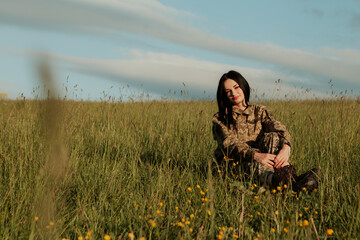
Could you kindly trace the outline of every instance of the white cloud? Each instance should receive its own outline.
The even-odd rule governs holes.
[[[248,81],[251,87],[260,96],[262,93],[279,95],[275,91],[280,88],[283,95],[302,97],[311,97],[310,95],[306,96],[297,96],[303,92],[289,83],[295,82],[299,84],[309,81],[299,77],[288,75],[268,69],[259,69],[249,68],[226,64],[222,64],[208,61],[203,61],[193,58],[187,58],[177,55],[152,52],[144,52],[137,50],[132,50],[128,52],[126,59],[92,59],[29,51],[7,49],[7,51],[32,57],[45,57],[50,58],[55,61],[56,66],[67,69],[71,71],[75,71],[91,75],[95,74],[103,78],[109,78],[137,85],[142,84],[147,91],[163,94],[169,89],[178,90],[183,89],[184,82],[187,90],[194,95],[198,95],[204,91],[214,96],[220,78],[222,74],[232,69],[241,72]],[[322,93],[311,91],[318,97],[326,96]],[[282,81],[281,85],[274,83],[279,77]]]
[[[328,55],[333,56],[338,59],[346,62],[350,64],[353,63],[359,63],[360,61],[360,51],[353,49],[348,49],[340,50],[327,47],[323,47],[325,48],[320,49],[321,52]]]

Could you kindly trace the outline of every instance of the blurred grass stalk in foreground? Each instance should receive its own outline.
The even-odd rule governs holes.
[[[47,97],[43,102],[39,103],[40,109],[40,118],[42,129],[44,146],[46,146],[45,151],[45,162],[40,171],[39,180],[38,184],[43,185],[37,188],[34,206],[34,214],[39,220],[39,225],[46,230],[42,232],[42,237],[50,239],[54,239],[58,234],[54,226],[57,216],[56,201],[62,201],[56,195],[61,182],[64,181],[69,162],[67,150],[64,141],[63,108],[61,100],[56,99],[57,91],[54,85],[54,80],[48,60],[45,56],[38,61],[38,70],[39,76],[44,86],[47,86]],[[30,239],[35,237],[34,232],[32,232]]]

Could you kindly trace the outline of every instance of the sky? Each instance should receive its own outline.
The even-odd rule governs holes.
[[[80,100],[102,100],[108,98],[124,101],[132,100],[181,98],[188,99],[215,99],[218,82],[223,73],[233,70],[240,72],[248,81],[252,90],[250,99],[265,98],[321,98],[343,94],[355,97],[360,96],[360,0],[275,0],[271,1],[229,0],[220,1],[210,0],[187,1],[183,0],[0,0],[0,93],[6,93],[11,100],[21,97],[34,98],[41,96],[43,84],[37,70],[39,62],[46,61],[50,66],[61,97]]]

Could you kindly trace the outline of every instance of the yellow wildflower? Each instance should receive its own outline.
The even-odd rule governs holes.
[[[279,213],[277,209],[275,212],[275,215],[278,215]]]
[[[80,237],[79,235],[78,240],[84,240],[84,239],[81,235]]]
[[[259,198],[256,194],[256,196],[254,196],[254,199],[257,200]]]
[[[189,228],[189,232],[192,233],[193,232],[193,228]]]
[[[186,189],[190,192],[192,192],[192,188],[190,187],[189,187]]]
[[[327,237],[328,236],[332,236],[334,232],[333,229],[327,229],[326,232]]]
[[[92,231],[88,231],[85,237],[85,239],[89,239],[93,232]]]
[[[271,191],[274,195],[276,192],[276,190],[274,189]]]
[[[140,240],[146,240],[146,238],[144,237],[140,237]]]
[[[304,207],[304,210],[307,211],[309,210],[309,207]]]
[[[317,215],[318,213],[319,212],[315,210],[315,214]]]
[[[287,228],[283,228],[283,231],[286,233],[288,233],[288,229]]]
[[[303,186],[302,191],[306,191],[307,190],[305,186],[304,188]]]
[[[192,213],[190,216],[191,219],[195,217],[194,213],[193,215]]]
[[[277,190],[280,191],[281,191],[281,187],[279,186],[277,186]]]
[[[235,234],[234,233],[233,238],[238,239],[239,237],[239,236]]]
[[[226,227],[222,227],[221,230],[224,231],[226,230]]]
[[[299,217],[301,218],[303,216],[302,213],[299,213]]]
[[[185,225],[181,222],[178,222],[177,224],[178,226],[183,228],[184,226]]]
[[[156,226],[156,222],[153,220],[151,219],[148,221],[151,226],[151,227],[155,228]]]
[[[196,185],[196,188],[200,189],[200,185]]]
[[[34,217],[35,221],[38,221],[39,219],[40,218],[36,216]]]
[[[190,221],[185,221],[186,226],[187,225],[190,225]]]
[[[309,226],[309,221],[305,219],[303,222],[303,226],[305,226],[305,227]]]
[[[156,213],[159,214],[160,214],[160,210],[156,210]]]
[[[187,201],[190,205],[191,201],[191,200],[187,200]]]
[[[139,215],[139,219],[142,219],[142,217],[143,216]]]
[[[134,234],[132,232],[128,234],[128,238],[132,240],[135,238]]]
[[[252,185],[250,189],[253,190],[254,190],[254,187]]]
[[[205,195],[205,191],[204,193],[201,189],[200,193],[201,195]]]
[[[229,227],[230,231],[233,231],[233,227]]]
[[[284,184],[283,188],[284,187],[285,190],[288,186],[287,185],[287,184]]]
[[[272,228],[269,230],[273,233],[275,233],[275,229],[273,228]]]
[[[209,210],[207,210],[207,213],[210,217],[211,215],[211,211]]]
[[[179,209],[176,205],[175,210],[177,213]]]
[[[163,205],[162,201],[161,203],[160,201],[159,206],[162,207]]]
[[[288,220],[286,220],[286,224],[290,224],[290,221]]]

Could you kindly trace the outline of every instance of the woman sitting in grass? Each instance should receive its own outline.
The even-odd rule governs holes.
[[[222,75],[220,79],[217,91],[217,100],[219,111],[213,118],[213,135],[218,144],[215,154],[217,164],[213,165],[213,170],[220,172],[226,170],[234,176],[238,176],[240,172],[248,176],[253,175],[260,181],[260,184],[267,185],[271,187],[292,183],[293,189],[297,191],[305,187],[309,192],[318,187],[318,178],[320,174],[319,170],[315,168],[300,176],[296,176],[296,171],[289,161],[291,149],[291,142],[290,135],[285,126],[274,118],[271,112],[264,106],[249,104],[250,92],[249,84],[241,74],[235,71],[230,71]]]

